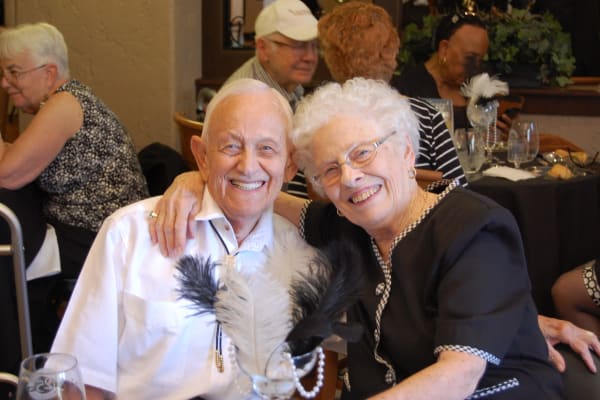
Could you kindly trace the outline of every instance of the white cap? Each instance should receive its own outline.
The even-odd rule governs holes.
[[[255,23],[255,39],[259,38],[275,32],[278,32],[291,39],[299,41],[308,41],[316,39],[318,35],[317,26],[317,20],[312,14],[309,8],[300,0],[277,0],[260,11]]]

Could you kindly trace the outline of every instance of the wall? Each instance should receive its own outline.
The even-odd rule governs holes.
[[[572,116],[538,115],[540,114],[522,114],[521,118],[527,118],[536,122],[540,132],[556,134],[561,136],[584,149],[588,154],[593,155],[597,152],[600,152],[600,117]]]
[[[11,26],[19,23],[45,21],[55,25],[62,32],[69,48],[71,76],[89,85],[122,120],[139,148],[157,140],[179,149],[179,137],[172,117],[175,110],[185,111],[189,115],[195,115],[194,79],[201,76],[201,0],[5,0],[6,24]]]

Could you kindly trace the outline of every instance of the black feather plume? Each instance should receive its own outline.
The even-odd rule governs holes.
[[[214,308],[218,287],[218,283],[215,277],[215,271],[216,263],[211,262],[210,256],[205,262],[203,257],[199,259],[193,256],[184,256],[178,262],[176,268],[178,272],[177,278],[180,284],[177,290],[180,299],[186,299],[193,303],[195,311],[194,315],[200,315],[208,313],[214,313]]]
[[[292,281],[290,295],[294,306],[292,317],[294,327],[288,335],[286,339],[290,346],[293,355],[303,354],[310,351],[325,339],[333,334],[338,335],[348,341],[356,341],[362,333],[362,328],[358,325],[345,324],[341,320],[342,314],[359,298],[362,285],[362,268],[360,255],[354,246],[346,242],[336,241],[325,248],[322,253],[314,259],[310,266],[310,270]]]

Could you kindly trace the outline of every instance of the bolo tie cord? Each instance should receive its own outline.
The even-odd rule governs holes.
[[[224,371],[224,362],[222,344],[222,328],[221,323],[217,321],[217,325],[215,339],[215,362],[217,370],[221,373],[225,372]],[[209,223],[215,234],[216,234],[224,248],[228,256],[230,256],[230,252],[224,240],[214,225],[212,221],[209,221]]]

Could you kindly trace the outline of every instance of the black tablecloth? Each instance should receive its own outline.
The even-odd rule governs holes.
[[[472,190],[491,198],[511,211],[520,227],[533,290],[533,296],[540,313],[551,316],[555,314],[550,292],[553,284],[560,274],[577,266],[600,256],[600,175],[592,175],[563,181],[540,178],[514,182],[499,178],[485,177],[472,181],[469,185]]]

